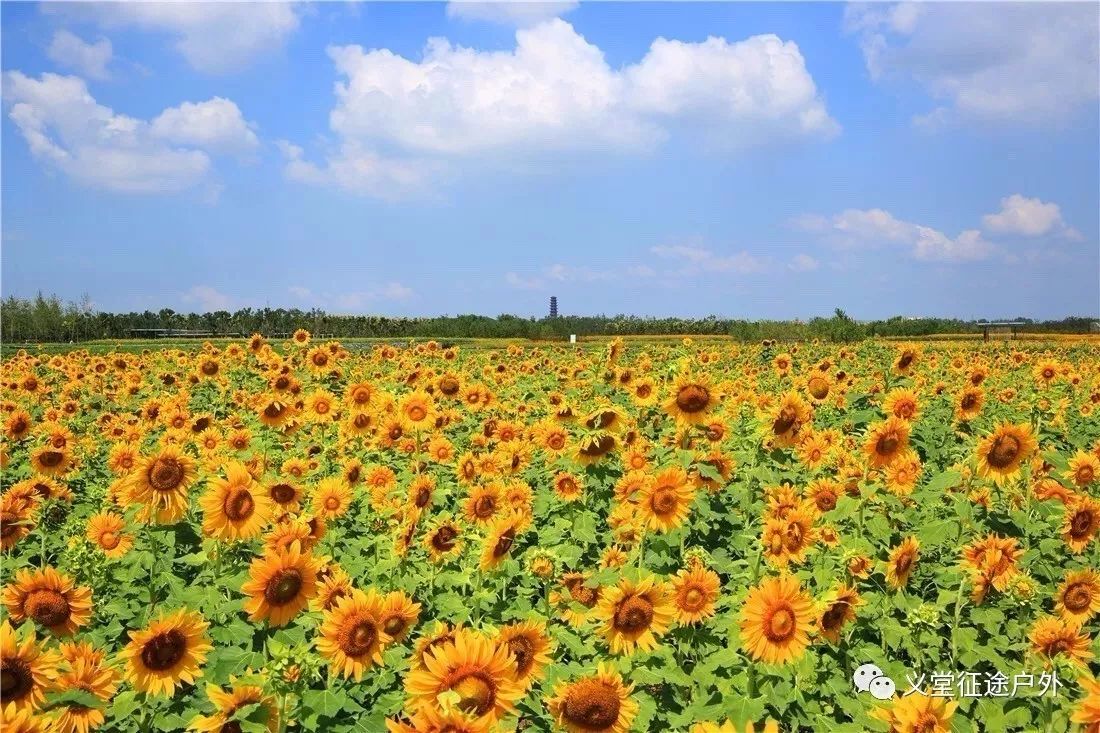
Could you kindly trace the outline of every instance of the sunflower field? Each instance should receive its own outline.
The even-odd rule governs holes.
[[[985,343],[738,344],[727,340],[618,340],[577,345],[517,343],[375,345],[360,349],[297,332],[286,343],[246,342],[127,353],[9,353],[2,364],[0,730],[9,731],[435,732],[818,731],[1100,731],[1100,635],[1100,342],[1085,340]],[[897,687],[884,695],[857,690],[852,674],[868,663]]]

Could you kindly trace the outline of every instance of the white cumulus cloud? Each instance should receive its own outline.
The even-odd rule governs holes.
[[[996,213],[985,215],[982,221],[985,229],[992,232],[1003,234],[1033,237],[1054,233],[1073,239],[1078,239],[1082,236],[1074,229],[1066,225],[1059,206],[1054,203],[1044,202],[1037,198],[1030,198],[1017,194],[1000,199],[1000,210]]]
[[[109,39],[101,38],[94,43],[88,43],[70,31],[62,29],[55,32],[47,52],[49,58],[63,68],[74,70],[86,77],[98,80],[104,80],[110,77],[108,66],[113,56],[113,48]]]
[[[499,0],[492,2],[479,2],[475,0],[453,0],[447,3],[446,12],[448,17],[482,21],[522,27],[532,25],[548,19],[561,16],[575,9],[580,3],[575,1],[555,2],[541,2],[533,0]]]
[[[238,154],[257,148],[259,140],[235,103],[222,97],[215,97],[207,101],[198,103],[185,102],[177,107],[166,109],[151,122],[152,134],[171,143],[200,147],[207,150]]]
[[[297,5],[284,2],[134,2],[90,3],[45,3],[44,12],[58,13],[80,20],[89,20],[104,28],[133,28],[150,32],[163,33],[173,38],[175,47],[192,67],[205,73],[225,73],[239,70],[263,54],[279,48],[299,24]]]
[[[120,114],[95,101],[81,78],[45,73],[36,79],[14,70],[3,75],[3,93],[9,116],[25,139],[35,157],[85,185],[123,192],[165,192],[186,189],[205,181],[213,166],[208,151],[219,151],[224,141],[215,136],[205,141],[196,132],[173,139],[154,123]],[[166,110],[169,121],[182,111],[183,107]],[[212,100],[220,107],[224,103],[237,109],[231,102]]]
[[[874,247],[887,245],[904,247],[914,259],[928,261],[973,261],[987,258],[995,252],[995,247],[977,230],[965,230],[955,237],[951,237],[934,228],[902,220],[882,209],[857,210],[849,209],[829,217],[814,215],[797,218],[794,223],[796,227],[818,235],[826,242],[841,247]]]
[[[845,15],[846,28],[859,35],[869,73],[875,80],[911,80],[921,85],[940,105],[914,121],[925,126],[943,125],[957,118],[1037,124],[1063,121],[1082,109],[1094,108],[1100,91],[1097,80],[1100,63],[1100,7],[1095,3],[943,3],[873,3],[848,5]]]
[[[681,130],[730,149],[779,140],[828,138],[840,128],[825,107],[796,44],[768,34],[736,42],[714,37],[696,44],[657,38],[639,63],[613,70],[599,48],[586,40],[567,22],[556,19],[516,30],[516,47],[505,51],[485,51],[457,46],[442,38],[430,38],[420,60],[407,59],[387,49],[367,50],[357,44],[327,49],[341,78],[335,85],[336,105],[330,115],[330,126],[338,138],[323,166],[307,163],[302,149],[293,147],[286,174],[301,181],[328,182],[369,193],[386,187],[384,180],[396,176],[409,180],[434,161],[437,170],[423,173],[425,180],[434,179],[445,166],[472,159],[516,165],[555,153],[647,152]],[[376,153],[382,150],[397,163],[394,171]]]

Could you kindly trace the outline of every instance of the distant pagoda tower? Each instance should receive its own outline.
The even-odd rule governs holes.
[[[554,318],[558,317],[557,300],[556,296],[550,296],[550,306],[549,317]]]

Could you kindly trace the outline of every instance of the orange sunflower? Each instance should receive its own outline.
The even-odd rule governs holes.
[[[16,572],[12,581],[4,588],[3,601],[13,621],[20,623],[28,617],[56,636],[66,636],[74,634],[78,628],[86,625],[90,619],[92,610],[91,589],[83,586],[77,586],[72,579],[51,567],[40,570],[23,569]]]
[[[182,609],[175,612],[161,615],[144,630],[128,632],[131,640],[120,655],[126,663],[126,678],[136,690],[151,695],[171,696],[180,682],[190,684],[203,675],[201,667],[212,647],[205,632],[209,625],[197,612]]]
[[[305,608],[317,592],[317,575],[321,562],[303,550],[296,540],[287,548],[268,553],[253,560],[249,569],[250,580],[243,584],[242,592],[249,596],[244,605],[244,610],[248,612],[252,621],[267,619],[272,626],[284,626]]]

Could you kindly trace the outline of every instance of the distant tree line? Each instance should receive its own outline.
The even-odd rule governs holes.
[[[476,315],[421,317],[394,317],[370,315],[332,315],[320,310],[242,308],[234,312],[179,313],[167,308],[154,312],[111,313],[96,311],[86,295],[78,302],[64,303],[59,297],[39,295],[30,299],[7,296],[0,310],[0,337],[6,343],[62,342],[129,338],[131,329],[182,329],[208,332],[215,336],[262,334],[268,336],[288,334],[299,328],[332,337],[433,338],[493,337],[547,339],[599,335],[728,335],[743,341],[809,339],[853,341],[872,336],[901,337],[980,332],[985,321],[931,318],[914,319],[899,317],[873,321],[855,321],[838,308],[831,318],[816,317],[808,321],[756,321],[722,318],[649,318],[624,315],[527,318],[504,314],[495,318]],[[1088,333],[1094,319],[1076,317],[1055,321],[1035,321],[1025,318],[1003,319],[1025,321],[1022,332]]]

